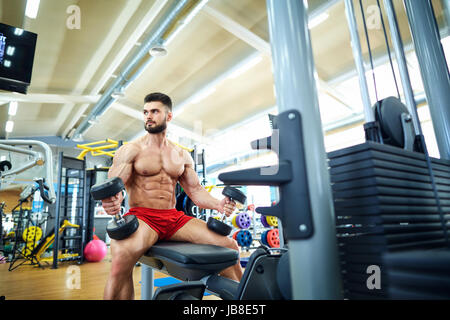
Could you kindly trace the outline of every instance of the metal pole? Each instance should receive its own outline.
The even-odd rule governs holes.
[[[450,160],[450,77],[442,46],[440,41],[440,37],[435,18],[429,1],[404,0],[404,2],[418,61],[431,116],[438,146],[441,158]]]
[[[403,44],[399,30],[394,6],[393,5],[392,0],[384,0],[384,4],[385,6],[389,24],[391,37],[395,52],[401,80],[405,98],[406,104],[411,115],[416,135],[421,135],[422,133],[420,122],[417,112],[413,89],[412,88],[406,61]]]
[[[311,238],[299,240],[289,239],[290,257],[290,268],[292,281],[293,299],[341,299],[341,279],[337,248],[334,212],[321,123],[319,109],[313,56],[308,25],[306,2],[299,0],[267,0],[269,26],[277,103],[279,112],[296,109],[302,114],[303,131],[305,136],[304,144],[312,213],[315,231]]]
[[[141,263],[141,300],[151,300],[153,296],[154,286],[154,273],[153,268],[150,267],[143,263]]]
[[[56,208],[55,217],[54,224],[55,222],[54,229],[54,233],[53,254],[53,258],[52,269],[57,269],[58,265],[58,251],[60,238],[59,231],[60,225],[61,209],[62,187],[62,180],[63,152],[60,152],[58,159],[58,190],[56,200]],[[67,192],[63,194],[67,197]],[[67,191],[67,184],[66,185],[66,191]]]
[[[354,58],[359,79],[361,96],[363,104],[364,110],[364,114],[366,123],[375,121],[374,113],[372,111],[369,93],[365,74],[365,70],[364,63],[358,31],[355,15],[353,4],[352,0],[345,0],[345,8],[351,39],[351,45]]]

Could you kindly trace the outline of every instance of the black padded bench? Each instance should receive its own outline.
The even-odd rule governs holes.
[[[153,292],[153,269],[170,275],[178,279],[185,281],[197,281],[207,276],[216,274],[228,267],[237,263],[239,259],[239,253],[235,250],[213,245],[195,244],[183,242],[158,242],[153,246],[138,260],[143,264],[141,284],[142,285],[141,294],[141,299],[151,299]]]

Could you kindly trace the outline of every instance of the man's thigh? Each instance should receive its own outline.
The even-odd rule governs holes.
[[[120,254],[123,258],[123,254],[131,256],[133,260],[138,258],[150,248],[158,239],[158,235],[155,230],[154,230],[144,222],[138,218],[139,225],[138,229],[129,237],[125,239],[121,240],[111,240],[111,251],[114,259],[115,253]]]
[[[194,218],[189,220],[185,225],[175,232],[175,234],[169,239],[172,241],[183,241],[200,244],[212,244],[221,246],[225,246],[228,244],[229,238],[225,236],[220,235],[208,229],[206,222],[198,218]]]

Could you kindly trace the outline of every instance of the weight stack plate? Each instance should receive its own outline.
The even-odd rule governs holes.
[[[446,246],[445,229],[450,233],[450,161],[432,158],[431,161],[441,207],[444,213],[444,224],[442,222],[433,190],[426,159],[423,154],[409,151],[387,145],[370,142],[328,153],[330,176],[332,186],[338,244],[344,288],[344,297],[351,299],[383,299],[388,297],[389,288],[388,271],[384,264],[383,255],[392,252],[399,252],[407,250],[441,248]],[[371,275],[367,268],[372,265],[380,266],[381,289],[368,289],[367,280]]]
[[[389,283],[389,299],[431,299],[446,300],[450,299],[450,250],[445,250],[411,251],[386,253],[383,257],[383,262],[388,268],[387,275]]]

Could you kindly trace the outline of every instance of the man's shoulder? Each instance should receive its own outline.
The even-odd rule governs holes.
[[[185,163],[189,165],[193,161],[192,156],[191,156],[189,151],[184,147],[183,147],[176,143],[172,141],[168,140],[169,144],[178,152],[183,159],[185,159]]]
[[[138,141],[134,140],[134,141],[129,142],[122,145],[117,151],[118,152],[123,153],[123,152],[135,154],[135,153],[137,154],[141,149],[141,147]]]

